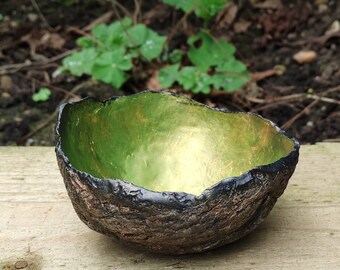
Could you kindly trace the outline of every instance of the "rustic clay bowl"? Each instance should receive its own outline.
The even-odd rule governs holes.
[[[61,105],[56,131],[57,135],[56,152],[59,166],[69,195],[75,210],[82,221],[94,230],[119,239],[138,247],[156,252],[174,254],[201,252],[235,241],[255,229],[269,213],[278,198],[283,192],[294,170],[298,160],[299,143],[294,139],[289,137],[273,123],[257,115],[248,113],[232,113],[210,108],[187,98],[166,92],[147,92],[115,98],[102,102],[89,98],[75,103]]]

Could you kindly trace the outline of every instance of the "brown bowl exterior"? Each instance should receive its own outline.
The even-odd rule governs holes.
[[[78,170],[73,167],[62,150],[57,126],[57,137],[56,152],[58,163],[65,185],[74,208],[79,217],[87,226],[96,231],[121,240],[126,243],[158,253],[175,254],[197,253],[212,249],[237,240],[252,231],[262,222],[272,209],[277,199],[284,191],[298,161],[299,151],[299,144],[294,138],[294,150],[288,155],[271,164],[256,167],[240,176],[224,179],[208,189],[198,196],[185,193],[171,192],[154,192],[119,179],[99,179]],[[288,136],[273,123],[278,133]],[[59,117],[62,112],[62,106]]]

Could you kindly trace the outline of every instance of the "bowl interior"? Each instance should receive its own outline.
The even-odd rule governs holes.
[[[75,168],[99,178],[121,179],[154,191],[170,191],[185,192],[198,195],[205,189],[225,178],[240,175],[256,166],[270,164],[287,155],[295,148],[292,140],[277,132],[270,122],[251,114],[225,113],[211,109],[189,99],[165,93],[144,92],[143,93],[104,102],[99,102],[92,99],[87,99],[77,103],[65,105],[61,115],[59,130],[62,150]]]

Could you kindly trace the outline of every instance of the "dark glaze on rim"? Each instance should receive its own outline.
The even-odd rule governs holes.
[[[293,142],[294,146],[292,151],[287,155],[270,164],[255,167],[237,177],[230,177],[222,180],[206,189],[199,195],[195,195],[184,192],[158,192],[150,190],[120,179],[101,179],[73,167],[61,146],[60,129],[60,123],[64,108],[71,105],[63,104],[60,109],[56,130],[57,141],[56,146],[56,153],[60,170],[63,176],[65,185],[75,210],[82,221],[89,227],[94,230],[119,239],[138,247],[161,253],[178,254],[201,252],[235,241],[255,229],[269,213],[278,198],[283,192],[298,162],[299,144],[295,139],[290,137],[273,123],[261,117],[265,121],[269,122],[279,134],[283,135]],[[167,92],[154,92],[146,91],[136,95],[145,93],[170,94]],[[212,110],[221,111],[207,107]]]

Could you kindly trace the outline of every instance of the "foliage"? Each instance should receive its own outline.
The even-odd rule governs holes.
[[[40,102],[47,101],[51,95],[51,90],[47,88],[43,88],[45,87],[41,88],[40,88],[37,93],[33,94],[32,96],[32,100],[36,102]]]
[[[199,93],[209,94],[212,85],[215,89],[221,89],[227,91],[235,91],[248,81],[249,77],[246,66],[241,62],[235,59],[234,55],[235,51],[234,47],[224,39],[216,40],[206,33],[200,32],[198,34],[191,37],[188,41],[190,48],[188,52],[188,57],[193,65],[194,66],[185,66],[180,69],[180,59],[177,63],[167,66],[160,70],[158,78],[163,88],[168,88],[176,82],[183,86],[184,90]],[[198,40],[201,45],[199,46],[194,46]]]
[[[93,28],[92,32],[92,36],[82,37],[77,40],[77,44],[83,49],[71,55],[63,60],[63,71],[68,71],[77,76],[80,76],[84,74],[93,76],[96,79],[108,83],[119,89],[128,78],[128,71],[133,68],[133,59],[137,59],[141,61],[151,61],[159,56],[162,50],[166,37],[161,36],[143,24],[132,25],[131,19],[126,18],[110,25],[100,24]]]
[[[186,13],[188,13],[192,11],[194,11],[196,16],[205,20],[209,19],[221,10],[226,3],[230,1],[228,0],[163,0],[164,3],[174,6],[176,9],[180,9]]]
[[[212,88],[231,92],[237,90],[249,80],[249,76],[246,66],[235,58],[235,47],[226,40],[214,38],[208,31],[202,29],[188,39],[186,49],[175,49],[169,52],[165,43],[167,38],[159,35],[144,24],[132,25],[132,19],[125,18],[110,25],[101,24],[94,27],[91,35],[77,39],[77,43],[82,49],[63,60],[63,66],[62,71],[68,71],[76,76],[89,75],[98,80],[110,84],[116,88],[120,88],[129,78],[129,72],[133,69],[136,62],[143,62],[147,64],[156,59],[162,62],[164,66],[158,73],[158,79],[162,87],[168,88],[177,83],[182,86],[185,91],[190,91],[194,93],[200,93],[209,94]],[[183,0],[179,1],[169,0],[163,0],[163,2],[182,10],[187,13],[193,11],[196,15],[206,21],[219,12],[229,0]]]

